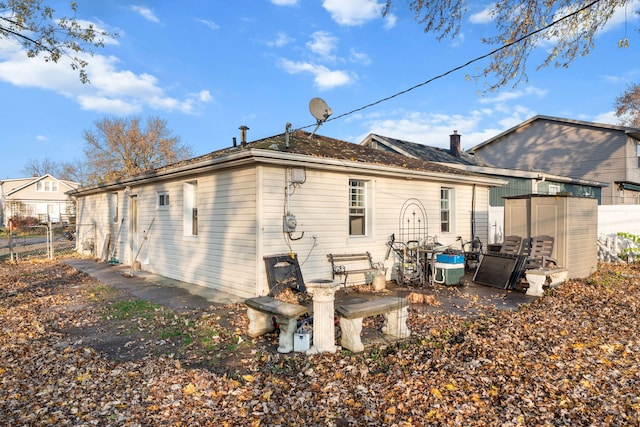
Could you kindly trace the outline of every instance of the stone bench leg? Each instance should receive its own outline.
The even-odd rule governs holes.
[[[551,272],[549,275],[550,286],[553,287],[563,283],[565,281],[568,274],[568,270],[564,270],[566,271],[561,271]]]
[[[297,318],[292,318],[278,317],[278,321],[280,326],[279,341],[279,346],[277,350],[280,353],[289,353],[293,351],[294,338],[294,334],[296,330],[297,326]]]
[[[251,337],[256,337],[271,331],[274,329],[272,318],[270,314],[266,313],[253,309],[249,307],[247,310],[247,316],[249,320],[249,324],[247,334]]]
[[[527,290],[526,295],[535,296],[542,296],[544,292],[543,287],[547,279],[547,275],[544,273],[526,273],[526,279],[529,283],[529,287]]]
[[[340,317],[341,337],[341,346],[353,352],[361,352],[364,350],[364,346],[361,340],[362,324],[363,320],[362,318],[348,319]]]
[[[399,310],[395,310],[385,314],[385,324],[382,329],[382,333],[398,338],[405,338],[410,336],[410,331],[407,326],[406,321],[408,317],[408,307],[404,307]]]

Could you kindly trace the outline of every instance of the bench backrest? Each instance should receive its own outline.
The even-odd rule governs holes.
[[[334,265],[344,265],[346,264],[353,265],[357,264],[362,265],[366,262],[368,268],[373,268],[373,263],[372,258],[370,252],[354,254],[328,254],[327,257],[330,262]]]

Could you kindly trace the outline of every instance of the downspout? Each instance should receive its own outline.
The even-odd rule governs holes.
[[[476,234],[475,236],[476,214],[476,184],[473,184],[472,191],[472,196],[471,217],[471,241],[473,242],[475,240]]]
[[[534,179],[534,181],[535,189],[534,194],[539,194],[538,187],[539,184],[545,182],[546,180],[546,175],[544,174],[540,174],[542,175],[538,175],[538,179]]]

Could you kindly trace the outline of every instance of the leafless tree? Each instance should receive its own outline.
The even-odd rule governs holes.
[[[86,142],[84,151],[87,168],[87,175],[88,181],[93,183],[107,181],[133,175],[184,159],[192,156],[192,150],[190,146],[181,144],[179,137],[174,135],[168,128],[165,120],[155,117],[148,117],[143,129],[140,117],[130,118],[105,118],[96,122],[94,129],[85,131],[83,136]]]

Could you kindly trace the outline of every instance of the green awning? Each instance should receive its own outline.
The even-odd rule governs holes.
[[[633,191],[640,192],[640,184],[633,183],[627,182],[616,182],[618,185],[620,189],[630,190]]]

